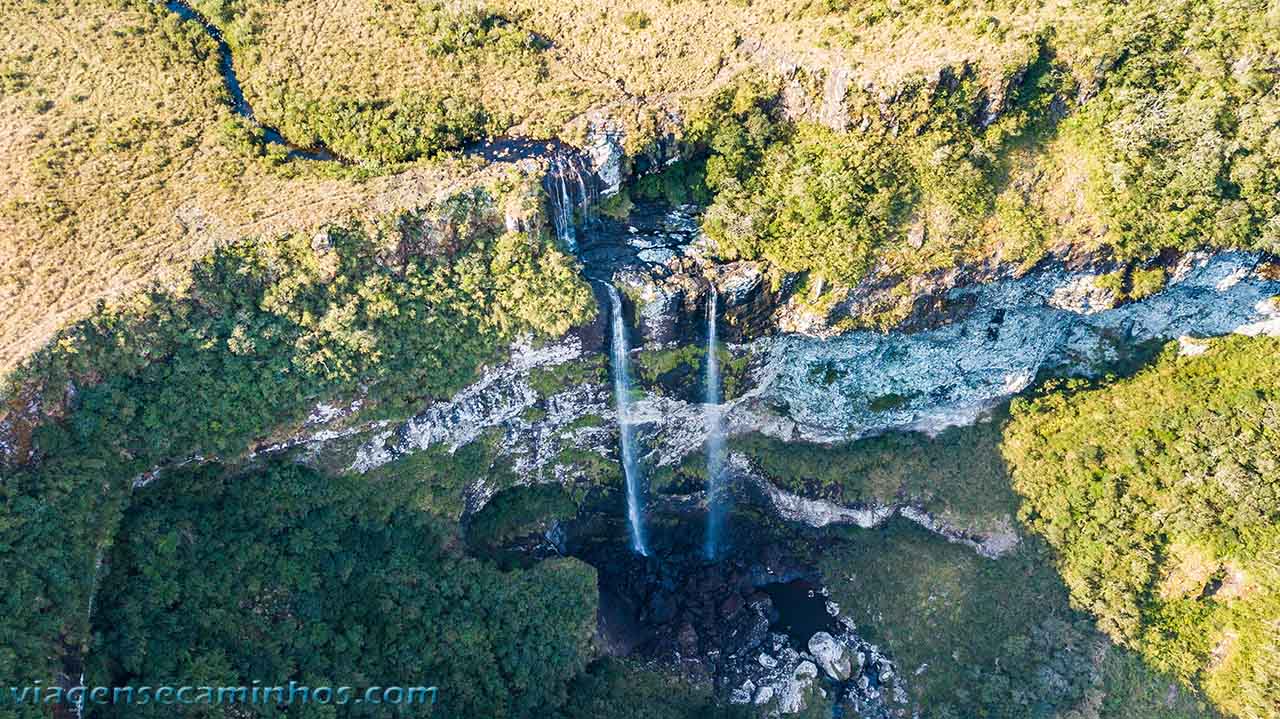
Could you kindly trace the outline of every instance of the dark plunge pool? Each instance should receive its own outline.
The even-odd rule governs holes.
[[[807,646],[809,638],[818,632],[823,631],[834,634],[840,631],[837,620],[826,611],[826,599],[819,586],[807,580],[802,579],[783,583],[766,584],[760,588],[771,598],[778,617],[771,625],[771,629],[788,636],[801,647]]]

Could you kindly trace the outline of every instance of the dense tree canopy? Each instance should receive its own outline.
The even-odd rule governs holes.
[[[806,272],[838,285],[854,284],[874,272],[899,278],[964,262],[997,259],[1029,267],[1052,251],[1102,251],[1128,262],[1142,262],[1165,250],[1188,250],[1205,246],[1280,249],[1280,137],[1275,124],[1277,74],[1260,58],[1276,56],[1276,17],[1265,2],[1184,2],[1080,3],[1071,16],[1042,29],[1027,54],[1005,69],[1002,91],[994,92],[989,79],[960,68],[904,81],[889,93],[883,88],[850,88],[844,97],[849,127],[822,123],[788,103],[798,78],[787,87],[749,79],[691,107],[686,137],[706,171],[685,178],[712,197],[705,224],[724,258],[761,259],[786,272]],[[936,12],[938,3],[915,2],[890,10],[873,3],[838,8],[871,28],[886,22],[886,15]],[[1015,3],[986,3],[986,11],[1019,13]]]
[[[500,359],[506,345],[519,333],[556,334],[591,317],[596,306],[570,259],[539,238],[477,228],[448,252],[408,256],[400,264],[388,260],[390,239],[351,228],[336,228],[319,236],[247,241],[222,247],[194,265],[181,287],[148,291],[73,326],[13,376],[13,387],[42,390],[52,413],[35,432],[38,462],[5,473],[0,480],[0,559],[7,587],[0,599],[0,674],[22,682],[47,677],[68,646],[73,653],[86,635],[85,618],[99,553],[110,543],[133,478],[155,466],[194,457],[238,458],[252,440],[302,417],[311,405],[335,392],[364,384],[384,412],[424,397],[447,395],[474,378],[480,364]],[[487,201],[482,194],[464,197],[466,203]]]
[[[1280,472],[1280,340],[1235,338],[1215,342],[1203,356],[1179,357],[1172,353],[1136,376],[1098,389],[1064,388],[1015,404],[1004,447],[1017,491],[1024,496],[1024,520],[1057,550],[1060,569],[1075,601],[1095,615],[1101,628],[1121,643],[1138,649],[1153,665],[1198,682],[1218,705],[1240,717],[1269,717],[1280,712]]]
[[[362,479],[325,477],[291,464],[233,477],[217,466],[173,475],[139,492],[122,523],[99,595],[90,683],[103,686],[288,684],[291,680],[307,686],[438,686],[434,717],[539,717],[565,700],[567,683],[586,665],[595,619],[595,571],[574,560],[541,562],[529,571],[504,573],[479,561],[457,557],[444,547],[450,529],[411,505],[415,483],[371,483]],[[101,716],[174,716],[174,706],[103,708]],[[350,705],[342,710],[344,716],[386,716],[386,707]],[[228,708],[194,707],[188,716],[243,716]],[[288,716],[331,716],[332,708],[294,706]],[[255,715],[276,715],[274,708],[253,707]]]

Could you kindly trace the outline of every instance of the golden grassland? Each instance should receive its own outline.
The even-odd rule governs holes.
[[[5,22],[0,28],[0,289],[0,368],[11,366],[69,321],[83,315],[97,303],[161,276],[230,238],[308,229],[345,214],[410,207],[471,170],[474,163],[438,159],[364,179],[319,163],[265,156],[237,124],[219,73],[216,46],[198,27],[145,0],[74,0],[57,4],[0,0]],[[313,109],[335,98],[380,102],[412,92],[441,92],[486,110],[489,132],[548,136],[573,133],[585,111],[609,105],[635,128],[651,127],[658,109],[706,91],[751,64],[777,69],[801,64],[817,74],[838,55],[813,39],[834,36],[833,23],[847,21],[801,3],[680,2],[600,3],[501,0],[490,5],[316,0],[279,5],[252,0],[230,3],[204,1],[193,4],[225,29],[245,93],[260,120],[289,132],[300,120],[286,108]],[[850,55],[870,78],[893,72],[935,72],[964,52],[969,63],[997,62],[1026,43],[1020,35],[995,52],[988,41],[948,44],[954,36],[902,37],[900,23],[856,40]],[[470,19],[503,17],[537,40],[532,47],[467,39]]]
[[[678,107],[684,98],[706,92],[745,67],[786,72],[799,68],[815,76],[838,75],[837,86],[882,88],[887,95],[910,78],[937,76],[941,69],[969,67],[997,85],[1036,54],[1037,38],[1049,20],[1061,20],[1060,3],[1001,3],[993,10],[984,3],[868,3],[853,9],[838,3],[797,0],[628,1],[516,0],[421,2],[414,0],[306,0],[282,4],[261,0],[199,0],[193,4],[223,29],[235,52],[245,94],[265,121],[289,131],[293,109],[304,112],[338,96],[385,102],[411,91],[464,97],[497,118],[492,129],[550,136],[586,111],[603,106],[626,106],[653,113]],[[476,39],[482,21],[525,30],[536,37],[532,51],[520,54],[512,45]]]
[[[277,162],[237,139],[233,117],[219,73],[215,47],[202,30],[149,3],[90,0],[49,4],[4,0],[0,8],[0,132],[0,307],[0,368],[10,367],[68,322],[87,313],[96,304],[164,275],[166,269],[182,267],[220,242],[246,236],[271,236],[294,230],[305,231],[348,214],[367,216],[420,205],[443,187],[476,170],[476,164],[451,159],[395,175],[366,179],[310,161]]]
[[[0,0],[6,22],[0,29],[0,280],[0,371],[97,303],[179,267],[223,240],[310,230],[331,220],[416,207],[482,166],[450,152],[480,136],[520,135],[582,141],[588,123],[603,115],[623,125],[631,152],[747,73],[778,76],[786,116],[869,133],[862,145],[901,144],[926,186],[897,226],[877,243],[877,273],[902,279],[990,259],[1029,267],[1050,252],[1063,256],[1131,246],[1134,257],[1203,236],[1207,245],[1239,246],[1241,235],[1263,233],[1251,246],[1275,247],[1280,220],[1265,224],[1266,203],[1213,196],[1224,177],[1252,198],[1268,196],[1276,104],[1266,92],[1280,12],[1252,0],[1232,4],[1143,0],[1118,7],[1095,1],[767,0],[486,0],[191,0],[192,6],[219,27],[233,51],[236,74],[257,118],[302,146],[320,141],[359,166],[292,160],[262,146],[232,113],[213,42],[199,28],[148,0],[70,0],[53,4]],[[1066,79],[1048,128],[1024,121],[1015,131],[933,123],[929,93],[960,78],[972,86],[966,97],[1000,106],[1045,57]],[[984,167],[983,192],[971,197],[957,168]],[[1131,87],[1098,93],[1120,68]],[[1229,115],[1228,132],[1213,123]]]

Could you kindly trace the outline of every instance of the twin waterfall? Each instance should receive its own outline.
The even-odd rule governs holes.
[[[640,470],[637,459],[637,451],[631,419],[631,385],[629,365],[629,346],[623,314],[622,303],[618,291],[611,283],[607,285],[611,307],[611,357],[615,397],[618,419],[622,460],[626,488],[627,510],[632,549],[642,556],[649,556],[649,551],[645,539]]]
[[[622,300],[618,289],[610,282],[598,280],[607,290],[610,306],[611,361],[616,410],[618,419],[621,461],[624,475],[630,544],[634,552],[643,556],[652,555],[646,536],[644,501],[646,488],[635,434],[629,344]],[[712,284],[708,306],[705,390],[705,409],[708,432],[707,449],[707,469],[708,521],[703,553],[708,560],[717,560],[722,552],[722,537],[727,511],[727,494],[724,487],[725,441],[722,416],[719,367],[716,349],[717,337],[718,294]],[[594,240],[591,229],[598,226],[590,211],[598,199],[593,172],[586,159],[574,154],[556,154],[542,183],[549,198],[551,221],[557,238],[565,249],[580,256],[584,246]]]
[[[645,533],[642,477],[632,419],[632,392],[629,362],[629,345],[620,294],[612,284],[606,284],[610,302],[611,326],[611,359],[615,400],[618,418],[621,455],[625,481],[628,523],[632,550],[643,556],[651,555]],[[727,511],[727,493],[724,485],[725,435],[723,426],[717,339],[718,294],[712,286],[708,308],[705,389],[705,409],[708,429],[707,452],[707,473],[708,521],[703,554],[709,560],[717,560],[722,549],[722,537]]]

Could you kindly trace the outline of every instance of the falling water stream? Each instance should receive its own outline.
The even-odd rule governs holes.
[[[717,338],[718,294],[713,284],[710,293],[707,321],[707,341],[704,409],[708,428],[707,453],[707,472],[708,520],[704,551],[707,558],[714,561],[721,551],[721,539],[726,511],[726,498],[723,483],[723,470],[725,455],[725,443],[722,412],[719,363],[716,350]]]
[[[625,481],[627,517],[631,549],[641,556],[650,556],[644,525],[644,487],[632,417],[632,392],[630,368],[630,349],[621,296],[612,282],[597,280],[607,289],[610,304],[611,330],[611,344],[610,353],[619,430],[620,451]],[[600,227],[590,210],[597,199],[592,171],[581,157],[568,153],[557,153],[551,157],[549,170],[542,184],[548,196],[552,223],[557,239],[564,248],[581,256],[581,250],[599,239],[592,233]]]
[[[543,183],[550,200],[552,226],[557,238],[567,250],[576,254],[579,250],[578,230],[588,230],[593,224],[590,209],[597,199],[592,184],[588,180],[591,170],[583,165],[582,159],[570,154],[558,153],[551,157],[549,170]]]
[[[645,540],[641,478],[634,432],[631,422],[631,384],[629,364],[629,348],[620,295],[612,284],[607,284],[611,308],[611,356],[616,406],[620,437],[620,447],[626,487],[627,514],[633,551],[644,556],[650,556]]]

